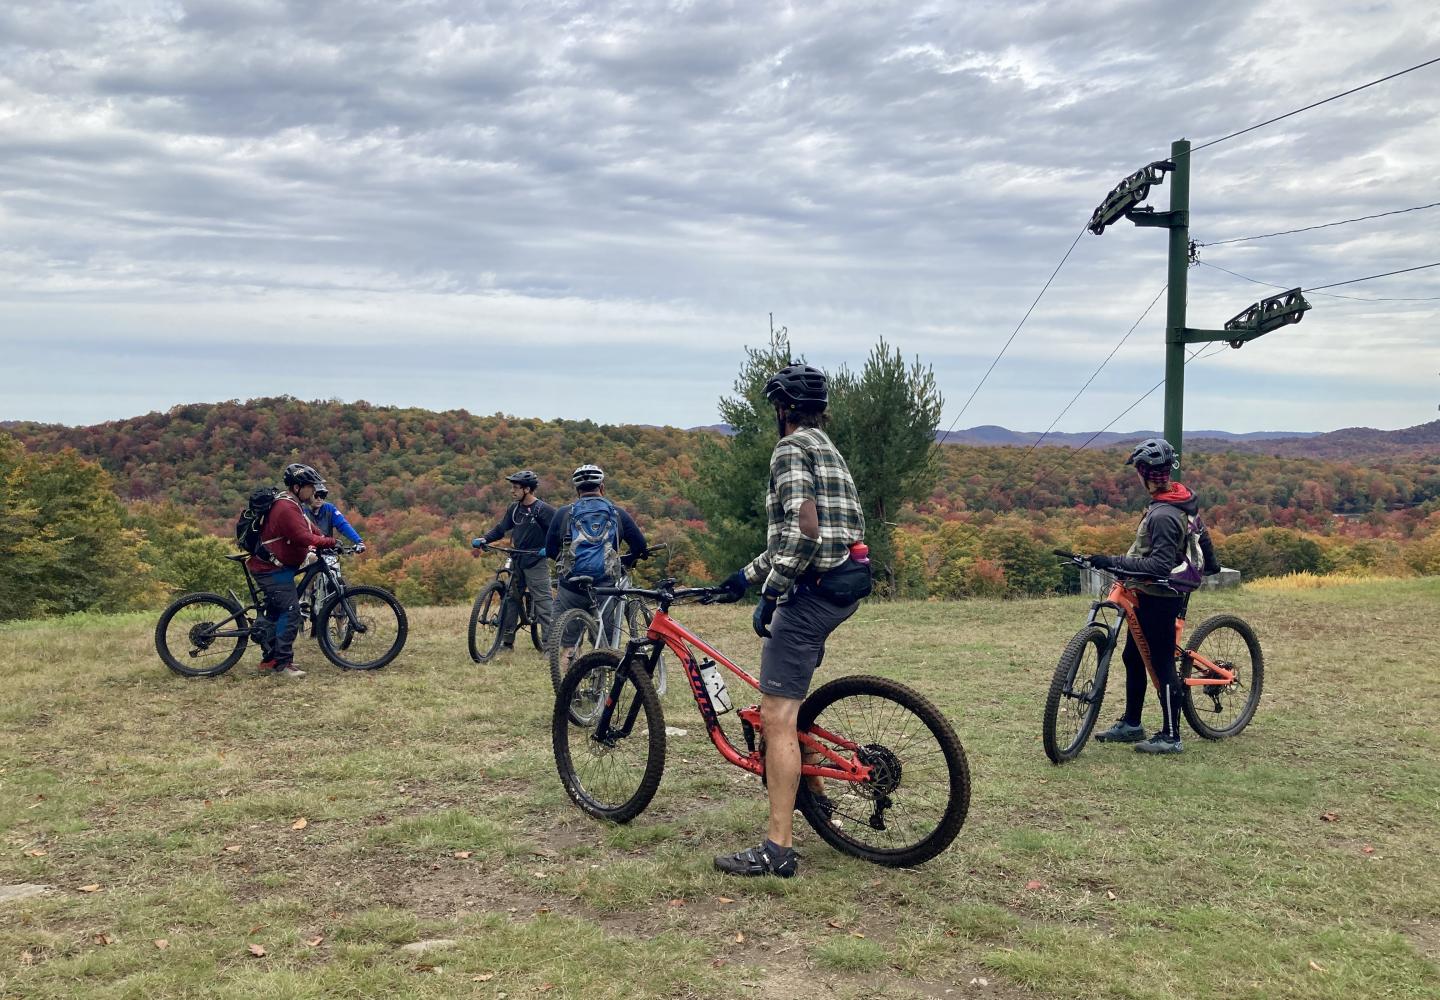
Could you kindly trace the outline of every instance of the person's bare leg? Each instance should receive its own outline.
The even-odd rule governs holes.
[[[766,748],[765,758],[766,780],[770,811],[767,837],[775,845],[789,848],[793,843],[793,814],[801,767],[801,761],[796,726],[801,701],[767,694],[763,694],[761,702],[761,716],[764,729]]]

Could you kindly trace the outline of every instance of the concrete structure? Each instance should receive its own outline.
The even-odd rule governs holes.
[[[1108,593],[1113,578],[1111,574],[1092,569],[1081,569],[1081,592],[1088,596],[1103,596]],[[1205,578],[1202,589],[1230,588],[1239,586],[1242,577],[1239,570],[1223,567],[1219,573]]]

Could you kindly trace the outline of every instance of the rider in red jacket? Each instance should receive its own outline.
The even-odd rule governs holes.
[[[301,504],[310,502],[317,487],[325,482],[315,469],[295,462],[285,468],[284,481],[288,492],[280,494],[266,517],[261,541],[280,566],[253,555],[247,563],[264,595],[260,639],[265,658],[259,668],[289,677],[303,677],[305,672],[293,666],[293,643],[300,626],[296,574],[313,548],[334,548],[337,539],[316,533],[305,516]]]

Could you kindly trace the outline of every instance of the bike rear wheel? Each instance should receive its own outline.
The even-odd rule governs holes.
[[[1110,639],[1109,631],[1100,625],[1091,625],[1074,635],[1063,651],[1055,669],[1045,705],[1042,728],[1044,749],[1048,758],[1056,765],[1075,759],[1094,730],[1105,695],[1105,677],[1100,674],[1099,665]]]
[[[664,772],[666,745],[665,727],[659,699],[641,663],[623,659],[613,650],[600,648],[577,659],[562,682],[552,716],[552,741],[558,773],[569,796],[582,811],[596,818],[623,824],[641,813],[653,798]]]
[[[473,604],[468,627],[468,648],[472,660],[477,663],[485,663],[491,659],[500,645],[503,608],[506,586],[497,580],[481,589]]]
[[[553,689],[558,697],[567,669],[567,651],[571,664],[582,655],[596,648],[599,630],[596,618],[583,608],[571,608],[558,617],[552,624],[547,653]]]
[[[1202,622],[1186,643],[1179,664],[1182,679],[1208,676],[1208,669],[1187,654],[1198,652],[1209,660],[1234,672],[1234,681],[1224,686],[1183,686],[1182,707],[1188,723],[1203,738],[1215,740],[1237,735],[1249,724],[1258,706],[1263,689],[1264,665],[1261,648],[1251,626],[1242,619],[1231,615],[1216,615]]]
[[[819,727],[856,747],[848,750],[838,742],[823,741],[846,758],[858,758],[873,769],[867,782],[827,781],[828,807],[814,797],[803,777],[796,802],[804,817],[822,839],[841,852],[884,866],[905,867],[921,864],[945,850],[956,837],[969,811],[970,777],[964,748],[946,718],[925,697],[897,682],[879,677],[851,676],[829,682],[810,695],[799,709],[798,728],[805,732]]]
[[[331,662],[343,669],[362,670],[380,669],[390,663],[403,649],[408,633],[408,620],[402,605],[392,594],[382,588],[371,586],[347,586],[329,600],[316,616],[320,649]]]
[[[155,630],[156,651],[169,670],[186,677],[212,677],[224,673],[240,660],[248,644],[251,624],[240,604],[228,597],[206,592],[183,595],[171,603],[161,614]]]

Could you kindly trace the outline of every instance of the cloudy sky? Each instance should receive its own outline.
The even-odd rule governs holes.
[[[1099,238],[1086,234],[974,401],[960,409],[1106,191],[1183,136],[1198,144],[1440,55],[1432,2],[1090,0],[1086,2],[488,2],[484,0],[101,0],[63,3],[10,0],[0,8],[0,418],[90,423],[196,401],[279,394],[618,422],[709,424],[748,346],[766,341],[770,313],[813,364],[858,367],[879,336],[934,367],[947,400],[945,422],[1045,429],[1165,284],[1165,233],[1120,222]],[[1189,367],[1186,427],[1237,430],[1407,426],[1435,419],[1440,395],[1440,268],[1315,293],[1305,322]],[[1440,63],[1194,154],[1191,237],[1206,243],[1440,202]],[[1276,286],[1314,286],[1440,260],[1439,208],[1296,235],[1200,249],[1200,260]],[[1060,430],[1098,430],[1163,376],[1163,299],[1059,423]],[[1270,290],[1210,266],[1190,270],[1190,326],[1216,327]],[[1121,419],[1116,430],[1160,425],[1159,392]]]

